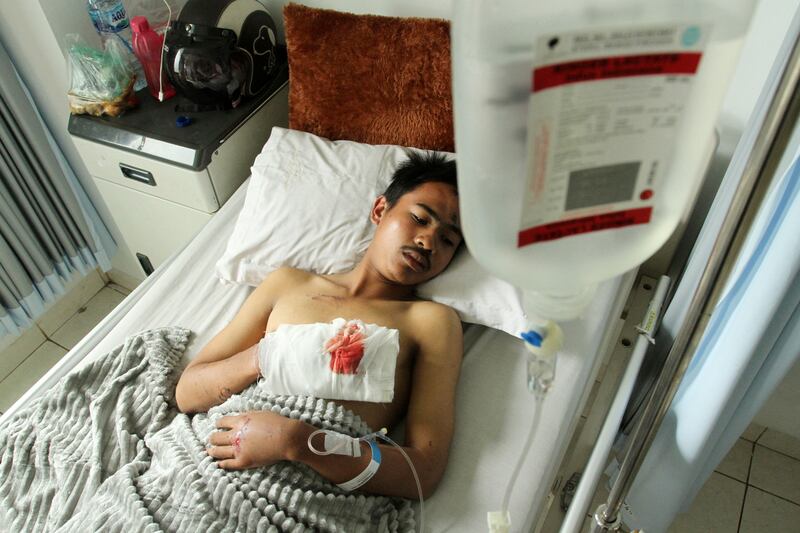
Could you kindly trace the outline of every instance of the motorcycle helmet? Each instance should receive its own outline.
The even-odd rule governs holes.
[[[167,74],[178,92],[196,104],[208,106],[236,107],[244,97],[257,94],[266,87],[278,71],[277,60],[276,26],[268,11],[256,0],[188,0],[176,20],[171,22],[165,38],[164,51]]]

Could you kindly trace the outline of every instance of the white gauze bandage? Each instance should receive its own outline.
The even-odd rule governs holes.
[[[333,322],[296,325],[282,325],[261,340],[258,347],[258,358],[262,380],[259,385],[271,393],[283,395],[305,395],[328,399],[390,403],[393,399],[396,362],[399,351],[399,330],[337,317]]]

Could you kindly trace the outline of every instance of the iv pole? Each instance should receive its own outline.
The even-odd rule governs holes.
[[[617,478],[611,489],[606,503],[599,506],[594,515],[592,533],[618,531],[621,524],[619,513],[624,500],[677,390],[703,331],[698,326],[699,319],[716,285],[721,282],[720,269],[727,258],[745,212],[755,198],[754,193],[760,183],[770,178],[768,170],[775,168],[782,155],[781,143],[788,139],[796,122],[800,100],[798,81],[800,77],[800,34],[794,22],[792,26],[794,42],[789,56],[744,167],[740,181],[713,246],[709,259],[691,299],[685,318],[676,335],[658,379],[646,404],[644,411],[629,440]]]

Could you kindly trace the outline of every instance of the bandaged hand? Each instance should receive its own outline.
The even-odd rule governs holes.
[[[238,415],[221,417],[216,423],[217,430],[210,434],[208,454],[217,460],[220,468],[234,470],[269,466],[287,458],[286,452],[291,441],[291,433],[294,421],[270,411],[253,411]]]

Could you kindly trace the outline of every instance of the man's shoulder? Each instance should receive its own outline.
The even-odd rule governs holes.
[[[408,314],[409,320],[417,327],[425,329],[448,327],[461,327],[460,319],[456,311],[447,305],[432,301],[424,300],[416,300],[409,305]]]
[[[426,301],[417,301],[410,306],[408,316],[408,326],[421,352],[427,357],[433,357],[440,361],[442,357],[458,359],[463,351],[463,335],[461,321],[455,310],[448,306],[436,302]]]

